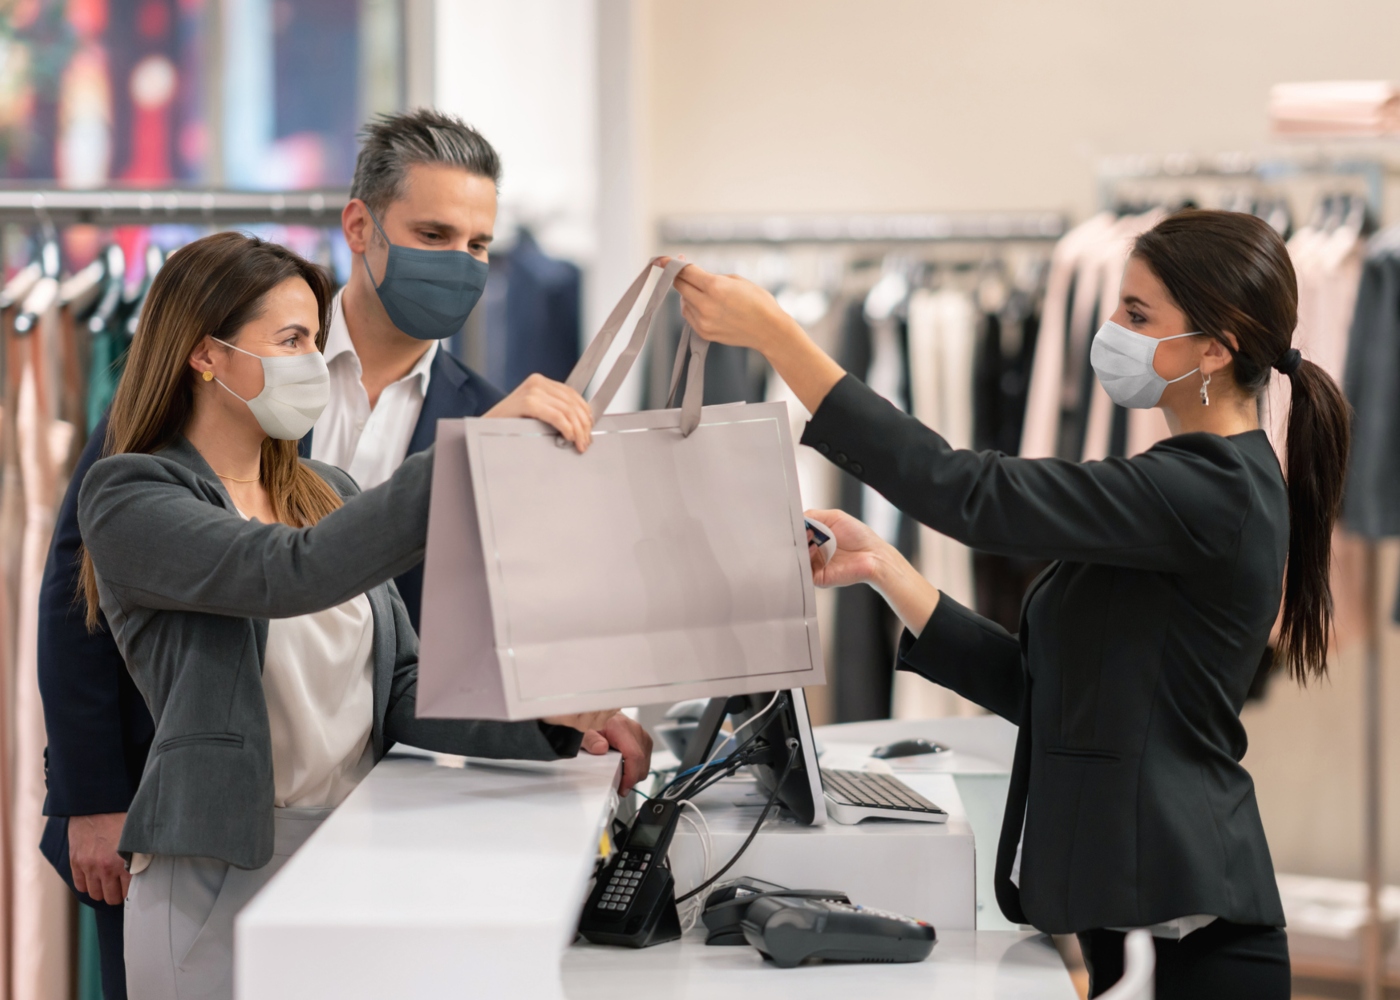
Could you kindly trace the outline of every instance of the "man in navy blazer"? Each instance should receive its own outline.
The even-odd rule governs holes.
[[[455,358],[438,341],[395,325],[386,309],[384,285],[390,246],[419,250],[461,250],[485,262],[495,220],[499,159],[484,138],[452,116],[422,110],[379,119],[367,126],[342,227],[356,261],[355,273],[337,298],[325,350],[331,374],[331,401],[315,428],[301,443],[301,453],[342,466],[367,489],[386,479],[404,458],[433,444],[439,419],[474,416],[550,418],[571,389],[537,375],[506,396]],[[39,629],[39,679],[48,734],[46,828],[40,848],[83,903],[96,910],[104,993],[107,1000],[126,997],[121,908],[130,878],[115,850],[125,815],[144,768],[153,733],[152,720],[108,631],[88,633],[76,602],[80,540],[76,514],[78,490],[87,471],[101,455],[107,427],[105,416],[84,450],[62,503],[42,584]],[[624,756],[624,792],[649,768],[650,740],[638,725],[619,715],[600,732],[586,734],[582,748],[595,754],[618,748]],[[421,564],[396,579],[415,629],[419,624],[423,577]]]

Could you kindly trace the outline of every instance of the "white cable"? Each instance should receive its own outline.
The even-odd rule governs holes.
[[[704,774],[706,770],[716,759],[728,744],[728,740],[721,740],[709,758],[698,768],[681,788],[673,793],[666,795],[666,799],[675,799],[684,794],[700,775]],[[739,726],[735,728],[728,738],[733,740],[736,750],[739,745],[738,736],[746,728],[758,722],[770,711],[777,702],[783,691],[778,690],[764,709]]]
[[[709,878],[712,864],[712,854],[711,835],[708,823],[698,806],[689,801],[682,801],[680,805],[679,819],[686,821],[694,830],[700,844],[703,862],[702,874],[695,884],[700,885]],[[687,912],[681,915],[681,924],[683,933],[687,933],[694,928],[703,910],[704,899],[698,896],[681,905],[688,908]],[[687,806],[694,811],[699,820],[699,824],[684,810]]]

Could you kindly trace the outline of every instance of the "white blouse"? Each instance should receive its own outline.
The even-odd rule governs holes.
[[[362,594],[340,605],[313,614],[270,620],[263,669],[263,684],[270,723],[276,807],[333,807],[339,805],[373,766],[371,736],[373,709],[372,664],[374,625],[369,599]]]

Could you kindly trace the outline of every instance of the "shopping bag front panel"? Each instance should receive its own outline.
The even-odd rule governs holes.
[[[641,686],[657,701],[690,696],[686,686],[725,681],[728,693],[823,682],[814,601],[786,407],[782,403],[707,408],[701,426],[687,438],[679,434],[676,410],[603,417],[585,456],[558,446],[555,434],[527,421],[467,421],[467,441],[490,595],[497,656],[515,718],[532,706],[551,712],[642,701]]]

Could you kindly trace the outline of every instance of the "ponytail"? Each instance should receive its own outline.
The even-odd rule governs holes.
[[[1301,684],[1325,676],[1333,610],[1330,582],[1332,532],[1339,515],[1350,446],[1350,408],[1335,381],[1318,365],[1301,359],[1296,350],[1290,350],[1276,367],[1290,378],[1292,399],[1287,422],[1286,443],[1287,487],[1290,521],[1279,654],[1291,676]]]
[[[1232,354],[1232,381],[1249,397],[1258,398],[1268,387],[1275,369],[1291,380],[1292,396],[1284,450],[1290,518],[1279,655],[1299,684],[1325,676],[1332,615],[1330,583],[1331,537],[1339,513],[1350,445],[1350,410],[1336,382],[1320,367],[1303,359],[1290,343],[1298,324],[1296,276],[1285,243],[1265,221],[1247,213],[1187,209],[1168,217],[1136,240],[1132,254],[1146,263],[1187,317],[1188,328],[1213,337]]]

